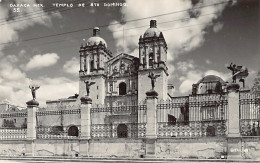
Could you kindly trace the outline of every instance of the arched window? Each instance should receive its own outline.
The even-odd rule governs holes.
[[[91,60],[90,65],[90,71],[92,72],[94,68],[94,62],[95,61]]]
[[[149,67],[153,67],[153,60],[154,56],[153,53],[150,53],[149,56]]]
[[[117,128],[117,134],[118,138],[127,138],[127,126],[124,124],[119,124]]]
[[[79,134],[78,129],[76,126],[75,126],[71,126],[68,130],[68,136],[78,136],[78,132]]]
[[[158,49],[157,54],[157,62],[160,62],[160,58],[161,60],[160,55],[160,51]]]
[[[123,82],[119,84],[119,95],[125,95],[126,93],[126,83]]]

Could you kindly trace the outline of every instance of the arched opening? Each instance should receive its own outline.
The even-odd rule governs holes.
[[[206,129],[206,136],[215,136],[215,128],[212,126],[208,126]]]
[[[119,124],[117,128],[117,134],[118,138],[127,138],[127,126],[124,124]]]
[[[68,136],[78,136],[79,132],[78,133],[78,128],[75,126],[71,126],[68,130]]]
[[[91,60],[90,65],[90,71],[92,72],[94,68],[94,62],[95,61]]]
[[[123,82],[119,84],[119,95],[125,95],[126,93],[126,83]]]
[[[150,53],[149,56],[149,67],[153,67],[153,62],[154,58],[153,60],[154,56],[153,53]]]

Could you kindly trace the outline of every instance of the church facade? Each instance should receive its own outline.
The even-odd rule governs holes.
[[[53,101],[47,101],[47,107],[50,107],[58,105],[62,103],[71,104],[79,104],[80,100],[79,99],[87,94],[85,81],[87,81],[94,84],[90,86],[89,96],[92,100],[94,105],[103,105],[107,107],[123,106],[128,105],[136,105],[143,102],[146,97],[145,93],[151,89],[150,79],[148,78],[149,72],[159,76],[156,80],[155,89],[158,93],[158,99],[166,100],[170,98],[168,93],[169,89],[173,89],[173,85],[168,85],[167,51],[167,44],[162,32],[157,27],[156,20],[150,20],[150,26],[138,40],[139,48],[139,58],[123,53],[113,56],[106,42],[100,35],[100,30],[97,26],[93,30],[93,35],[86,42],[82,43],[79,52],[80,59],[79,82],[79,95],[73,98],[73,96],[67,99],[61,99]]]

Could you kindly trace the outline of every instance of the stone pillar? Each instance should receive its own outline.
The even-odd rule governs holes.
[[[145,62],[145,68],[147,68],[148,70],[149,66],[149,59],[148,48],[149,47],[145,46],[145,60],[146,64]]]
[[[228,85],[227,89],[228,91],[228,137],[239,137],[240,135],[240,134],[239,127],[240,129],[239,121],[240,117],[239,119],[239,94],[238,89],[239,91],[239,85],[235,83],[231,83],[233,84]]]
[[[241,143],[242,145],[240,134],[240,126],[239,119],[240,121],[239,108],[239,91],[238,93],[239,88],[239,84],[233,83],[232,83],[227,86],[228,94],[228,119],[227,123],[228,128],[227,133],[227,137],[228,157],[226,158],[231,159],[242,159],[242,158]]]
[[[84,156],[88,156],[89,146],[89,141],[91,138],[91,121],[90,112],[92,105],[92,99],[86,96],[85,96],[80,99],[81,101],[81,124],[80,147],[80,155]]]
[[[97,53],[93,53],[94,67],[95,71],[97,68]]]
[[[84,59],[83,52],[80,52],[80,71],[82,72],[84,68]]]
[[[88,53],[85,55],[86,59],[86,64],[85,62],[87,70],[87,74],[90,74],[90,55]]]
[[[158,97],[157,99],[158,94],[156,91],[152,90],[146,92],[147,98],[146,97],[147,110],[146,114],[147,120],[146,119],[147,124],[146,133],[146,157],[155,157],[155,153],[157,134],[157,103]]]
[[[154,45],[154,61],[156,64],[156,66],[158,62],[157,59],[157,50],[158,46],[156,45]]]
[[[142,55],[143,51],[142,49],[143,49],[140,45],[139,47],[139,52],[140,64],[143,64],[143,58],[142,60],[143,53]]]
[[[82,97],[81,100],[81,136],[79,136],[83,139],[90,139],[91,137],[90,133],[91,121],[90,116],[90,112],[92,105],[92,100],[90,98],[86,97]]]
[[[29,100],[31,101],[26,102],[27,106],[27,139],[28,141],[26,143],[26,155],[30,156],[34,156],[34,141],[36,138],[36,129],[37,125],[36,116],[37,106],[38,108],[39,104],[38,102],[34,100]]]

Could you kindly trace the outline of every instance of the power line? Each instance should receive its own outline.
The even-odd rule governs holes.
[[[172,21],[159,22],[156,24],[162,24],[174,22],[179,21],[187,21],[192,18],[188,17],[186,17],[186,18],[171,20]],[[147,27],[147,25],[143,25],[145,26],[141,26],[130,28],[124,29],[126,32],[126,30],[130,30],[140,28]],[[210,13],[202,15],[199,16],[202,17],[210,15],[220,13],[218,12],[213,12],[215,13]],[[47,44],[59,42],[63,42],[67,40],[60,40],[58,41],[52,41],[45,44]],[[123,30],[114,30],[116,31],[112,31],[109,33],[113,32],[111,33],[115,32],[119,32]],[[39,45],[43,45],[46,43],[42,43]],[[78,37],[73,37],[76,38],[80,38]],[[104,34],[107,33],[106,31]],[[82,37],[81,35],[80,37]]]
[[[200,24],[195,24],[187,26],[183,26],[175,28],[171,28],[163,30],[165,32],[169,31],[170,30],[180,29],[189,27],[194,26],[202,25],[207,24],[209,23],[202,23]],[[181,18],[183,19],[179,19],[168,21],[166,21],[158,23],[159,24],[163,24],[173,22],[180,21],[185,20],[183,21],[187,21],[190,19],[186,18]],[[58,41],[54,41],[42,43],[39,45],[44,45],[53,43],[64,42],[69,40],[56,40]],[[124,29],[124,31],[129,30],[140,28],[147,27],[147,25],[143,26],[141,26],[130,28]],[[121,32],[122,30],[123,29],[119,30],[118,30],[106,32],[103,34],[117,32]],[[202,15],[199,17],[203,16],[207,16],[213,14],[217,14],[218,12],[214,13],[211,13]],[[136,36],[138,35],[129,35],[127,36],[123,36],[125,37],[129,37]],[[239,17],[233,17],[229,20],[236,20],[234,19]],[[74,38],[79,38],[83,36],[79,36],[77,37],[71,37]],[[253,15],[248,15],[250,16],[245,16],[243,17],[248,17]],[[13,47],[12,49],[14,49]]]
[[[38,37],[27,39],[19,41],[15,41],[11,42],[0,43],[0,45],[4,45],[13,43],[22,42],[26,42],[34,40],[38,40],[39,39],[52,37],[68,34],[84,31],[93,29],[91,28],[84,28],[86,29],[82,29],[66,32],[60,33],[49,35]],[[122,21],[117,23],[102,25],[100,26],[101,28],[110,26],[111,25],[115,25],[123,23],[138,21],[151,18],[157,17],[164,16],[177,13],[187,11],[192,9],[186,9],[187,10],[183,10],[171,12],[163,14],[156,15],[142,18],[130,20]],[[224,2],[216,3],[208,5],[202,6],[200,6],[193,8],[193,10],[195,9],[208,7],[211,6],[223,4],[228,2],[230,1],[226,1]]]

